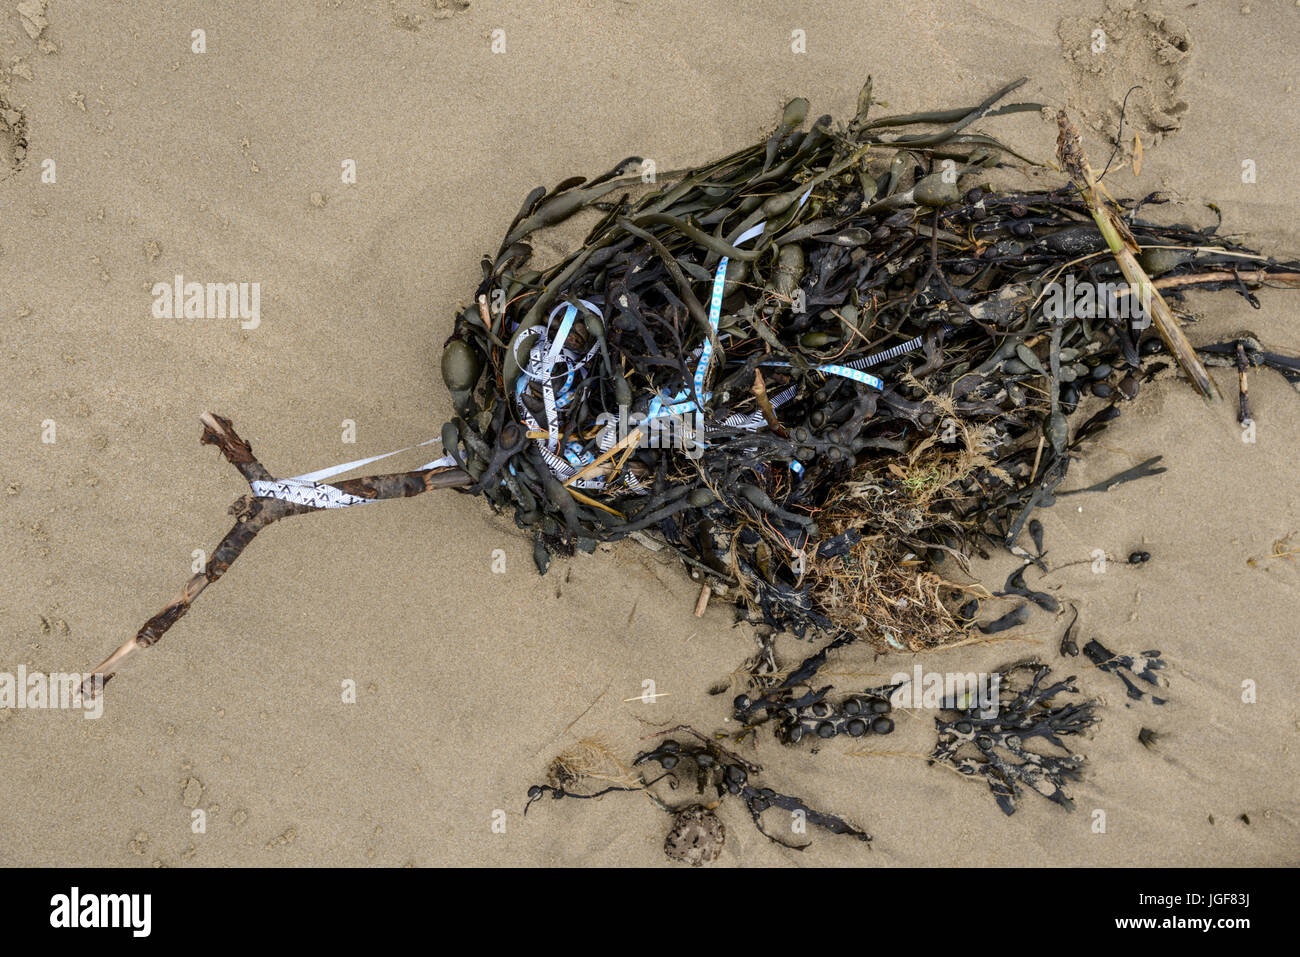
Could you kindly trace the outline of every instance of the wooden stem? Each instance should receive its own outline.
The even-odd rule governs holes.
[[[1109,200],[1093,175],[1082,147],[1079,132],[1063,110],[1057,113],[1058,129],[1057,156],[1062,168],[1080,192],[1117,263],[1129,284],[1136,289],[1148,308],[1157,330],[1167,347],[1200,394],[1206,398],[1219,399],[1218,391],[1180,327],[1172,311],[1138,261],[1139,246],[1114,204]]]
[[[243,495],[232,504],[229,511],[236,516],[236,523],[217,546],[203,571],[193,576],[173,599],[139,629],[137,635],[120,646],[93,670],[80,689],[84,698],[93,698],[132,654],[157,642],[184,615],[207,586],[221,577],[262,529],[283,518],[325,509],[275,498]],[[365,477],[329,484],[344,493],[372,500],[408,497],[433,489],[473,484],[472,476],[458,468],[451,467]],[[201,443],[216,445],[225,459],[237,468],[247,482],[275,480],[255,457],[249,444],[236,433],[228,419],[205,411],[199,418],[203,426]]]
[[[1234,271],[1220,270],[1166,277],[1154,280],[1152,284],[1156,289],[1179,288],[1185,286],[1214,283],[1240,281],[1244,283],[1261,283],[1267,281],[1274,281],[1292,285],[1300,284],[1300,273],[1292,272],[1270,272],[1262,270]]]

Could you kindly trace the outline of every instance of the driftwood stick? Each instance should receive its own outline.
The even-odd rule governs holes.
[[[1061,167],[1081,194],[1119,267],[1128,283],[1143,296],[1144,306],[1149,298],[1149,308],[1155,327],[1168,348],[1196,389],[1204,398],[1219,399],[1217,389],[1178,324],[1176,317],[1138,261],[1139,246],[1114,204],[1105,194],[1093,173],[1082,147],[1079,132],[1063,110],[1057,114],[1058,127],[1057,156]]]
[[[1247,358],[1243,342],[1239,340],[1236,344],[1235,352],[1239,381],[1239,412],[1238,421],[1243,426],[1249,425],[1252,419],[1249,403],[1247,371],[1248,367]]]
[[[237,521],[213,552],[203,571],[194,575],[164,608],[145,622],[136,635],[118,648],[93,670],[82,686],[82,696],[92,698],[132,654],[157,642],[184,615],[207,586],[221,577],[262,529],[283,518],[327,509],[272,498],[246,494],[237,499],[228,509]],[[329,484],[345,493],[372,500],[410,497],[432,489],[472,484],[472,477],[459,468],[449,467],[364,477]],[[205,412],[200,418],[203,426],[201,443],[216,445],[225,459],[237,468],[246,481],[275,481],[267,469],[257,460],[249,444],[236,433],[230,421],[224,417]]]
[[[1239,281],[1249,284],[1261,284],[1267,281],[1273,281],[1291,285],[1300,284],[1300,272],[1272,272],[1261,270],[1239,272],[1220,270],[1166,277],[1152,281],[1152,285],[1158,289],[1177,288],[1202,284]]]

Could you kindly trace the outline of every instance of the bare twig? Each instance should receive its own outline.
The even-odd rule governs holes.
[[[1241,272],[1219,270],[1175,276],[1169,276],[1153,280],[1152,285],[1157,289],[1176,288],[1192,285],[1239,281],[1246,283],[1262,283],[1266,281],[1273,281],[1291,285],[1300,284],[1300,273],[1290,272],[1270,272],[1264,269]]]
[[[1140,248],[1112,201],[1107,198],[1092,172],[1082,147],[1078,130],[1065,113],[1061,110],[1057,116],[1059,131],[1057,146],[1057,156],[1062,168],[1080,192],[1117,263],[1129,284],[1143,295],[1144,301],[1149,298],[1149,309],[1157,331],[1199,393],[1206,398],[1218,398],[1218,392],[1200,360],[1181,329],[1172,311],[1137,259]]]
[[[1252,417],[1249,404],[1247,372],[1248,364],[1243,342],[1239,340],[1236,344],[1236,363],[1239,380],[1239,412],[1238,421],[1242,426],[1246,426],[1252,421]]]
[[[236,516],[236,523],[213,552],[203,571],[196,574],[184,585],[179,594],[140,628],[136,636],[124,643],[95,668],[82,687],[82,696],[93,697],[97,692],[97,676],[105,685],[130,655],[157,642],[184,615],[207,586],[221,577],[262,529],[283,518],[323,510],[315,506],[295,503],[276,498],[244,494],[232,504],[229,511]],[[409,497],[432,489],[471,484],[472,478],[459,468],[451,467],[365,477],[333,483],[328,486],[357,497],[373,500]],[[275,480],[254,455],[250,445],[236,433],[230,421],[222,416],[204,412],[199,419],[203,423],[202,443],[216,445],[225,459],[237,468],[247,482]]]
[[[711,587],[708,583],[702,587],[695,609],[695,617],[703,617],[712,593]]]

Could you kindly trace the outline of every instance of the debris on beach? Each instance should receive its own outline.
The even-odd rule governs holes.
[[[1067,495],[1097,492],[1159,474],[1158,456],[1086,489],[1063,489],[1071,461],[1138,395],[1148,359],[1165,355],[1203,396],[1219,392],[1167,303],[1196,288],[1252,296],[1260,286],[1300,284],[1300,263],[1261,255],[1209,226],[1159,225],[1143,214],[1169,202],[1159,191],[1138,200],[1114,200],[1084,154],[1074,125],[1059,113],[1058,162],[1066,176],[1050,188],[998,191],[988,180],[999,169],[1038,166],[974,124],[1043,107],[1005,100],[1026,81],[1017,79],[972,106],[877,117],[869,78],[847,124],[821,116],[806,129],[808,102],[790,100],[771,135],[724,158],[646,183],[633,156],[596,178],[575,177],[528,195],[444,346],[441,369],[456,413],[440,432],[444,456],[412,472],[339,481],[332,477],[374,458],[284,480],[272,477],[226,418],[205,414],[203,442],[215,444],[251,485],[234,510],[240,521],[178,597],[97,670],[106,680],[128,654],[159,639],[265,526],[284,517],[449,488],[482,496],[532,534],[539,571],[558,555],[632,537],[672,551],[711,594],[726,594],[745,619],[803,637],[868,643],[878,651],[923,651],[1021,625],[1029,606],[975,622],[970,599],[990,596],[965,576],[967,556],[1002,547],[1032,558],[1018,542],[1026,528],[1042,550],[1034,512]],[[581,245],[552,263],[533,263],[535,234],[580,213],[597,219]],[[1246,359],[1291,374],[1300,362],[1251,341]],[[1004,589],[1049,609],[1055,599],[1023,588],[1023,572]],[[1229,354],[1212,345],[1205,358],[1237,363],[1237,342]]]
[[[764,812],[775,809],[786,813],[779,816],[793,836],[804,832],[798,828],[810,825],[838,834],[850,835],[864,842],[870,842],[870,835],[835,815],[814,810],[799,798],[756,785],[762,767],[702,737],[698,743],[681,743],[669,737],[655,748],[637,755],[633,763],[639,765],[654,761],[665,771],[677,775],[693,767],[697,793],[712,789],[720,800],[729,795],[738,797],[749,814],[754,827],[769,841],[791,849],[802,850],[809,846],[808,842],[773,832],[763,825]]]
[[[545,575],[554,557],[628,539],[676,556],[701,586],[698,614],[716,594],[768,636],[784,632],[820,644],[791,670],[755,669],[731,710],[745,735],[771,720],[781,740],[891,733],[887,688],[846,695],[816,680],[831,653],[858,641],[878,654],[914,653],[999,638],[1061,603],[1025,577],[1030,564],[1047,573],[1039,509],[1163,473],[1158,454],[1086,488],[1068,488],[1069,468],[1160,372],[1179,376],[1210,402],[1221,394],[1207,367],[1230,369],[1239,384],[1238,418],[1250,422],[1247,370],[1266,367],[1300,383],[1300,360],[1253,334],[1195,348],[1173,308],[1191,291],[1224,291],[1257,305],[1257,289],[1300,285],[1300,262],[1263,255],[1213,225],[1164,224],[1168,194],[1113,198],[1065,112],[1057,113],[1057,175],[976,126],[1003,116],[1045,111],[1039,102],[1005,102],[1026,80],[1015,80],[975,104],[899,115],[878,115],[869,78],[847,123],[808,118],[808,101],[791,99],[769,135],[716,161],[660,175],[634,156],[593,178],[577,176],[527,195],[442,348],[441,371],[455,413],[440,431],[442,456],[413,471],[339,479],[385,455],[283,479],[272,475],[227,418],[205,412],[201,442],[214,445],[250,486],[231,508],[236,523],[175,598],[94,670],[85,692],[93,695],[133,653],[160,640],[268,525],[288,517],[447,489],[482,498],[532,536],[536,568]],[[943,720],[932,760],[985,779],[1004,812],[1013,813],[1023,785],[1066,807],[1082,758],[1031,751],[1026,741],[1055,745],[1095,723],[1095,703],[1051,705],[1053,696],[1075,691],[1072,678],[1046,685],[1048,668],[1036,665],[1031,683],[990,719],[969,710]],[[844,820],[752,782],[757,766],[704,737],[696,744],[667,740],[634,760],[633,770],[654,762],[675,782],[683,764],[695,767],[698,791],[740,797],[759,832],[788,848],[807,846],[764,829],[763,813],[776,807],[832,832],[870,839]],[[556,774],[529,790],[529,801],[647,790],[658,781]],[[1158,686],[1159,653],[1119,657],[1092,640],[1083,653],[1142,697],[1127,675]],[[970,578],[968,559],[1006,550],[1024,560],[996,596]],[[537,235],[582,213],[591,227],[569,253],[544,262]],[[1060,651],[1078,654],[1073,621]],[[1017,171],[1033,186],[999,186]]]
[[[1138,701],[1149,697],[1153,704],[1164,705],[1166,700],[1138,687],[1131,679],[1136,678],[1154,687],[1163,687],[1163,683],[1157,672],[1165,668],[1166,664],[1158,650],[1148,650],[1136,655],[1122,655],[1112,652],[1094,638],[1083,647],[1083,654],[1101,670],[1117,676],[1125,686],[1127,698]]]
[[[671,860],[696,866],[716,860],[720,856],[726,840],[726,828],[713,811],[696,803],[685,808],[676,815],[674,823],[665,840],[665,854]]]
[[[855,738],[870,735],[888,735],[894,730],[894,721],[889,713],[894,709],[889,698],[897,686],[885,686],[850,695],[838,701],[825,701],[826,689],[812,693],[811,702],[791,707],[782,713],[777,735],[783,742],[796,743],[807,736],[826,740],[842,734]]]
[[[535,785],[529,789],[527,808],[547,794],[556,799],[568,797],[591,800],[618,791],[642,790],[657,807],[674,815],[674,823],[665,842],[665,851],[670,859],[697,865],[716,859],[725,843],[726,830],[714,810],[729,797],[738,798],[758,832],[771,842],[793,850],[804,850],[811,844],[801,838],[810,826],[870,843],[871,836],[839,816],[815,810],[799,798],[759,785],[763,767],[723,746],[720,742],[684,726],[670,730],[656,747],[638,754],[632,762],[633,767],[658,766],[660,774],[640,778],[639,786],[595,786],[603,781],[570,780],[565,786]],[[665,781],[668,791],[680,790],[684,778],[695,785],[696,796],[710,794],[715,798],[707,806],[694,802],[683,807],[672,807],[656,794],[656,786]],[[675,732],[687,733],[695,740],[682,742],[666,735]],[[783,829],[773,830],[773,824],[779,820]],[[765,816],[774,810],[782,813]]]
[[[1139,393],[1145,360],[1168,354],[1202,395],[1217,396],[1216,387],[1166,302],[1194,288],[1250,292],[1264,283],[1300,281],[1300,264],[1264,257],[1208,227],[1156,225],[1141,214],[1168,201],[1163,194],[1115,202],[1087,161],[1070,121],[1061,115],[1059,159],[1069,181],[1050,189],[997,193],[984,180],[993,168],[1026,161],[1001,141],[971,128],[976,121],[1041,108],[1037,103],[1002,103],[1022,80],[969,107],[873,119],[870,81],[847,125],[822,117],[804,132],[807,102],[791,100],[770,137],[648,192],[619,177],[638,161],[634,156],[596,179],[575,178],[528,196],[445,347],[443,369],[458,414],[443,430],[444,449],[488,500],[534,534],[539,557],[638,535],[674,551],[697,579],[733,596],[747,619],[802,636],[852,634],[882,650],[920,651],[1025,623],[1028,607],[979,623],[958,614],[971,596],[950,577],[987,546],[1015,547],[1033,512],[1064,496],[1159,474],[1158,457],[1087,489],[1062,490],[1071,459]],[[530,237],[583,209],[600,217],[580,247],[550,265],[534,264]],[[1056,599],[1025,588],[1022,569],[1004,589],[1054,612]],[[1126,299],[1127,290],[1142,290],[1147,305]]]
[[[1061,737],[1081,734],[1097,722],[1097,702],[1092,700],[1063,704],[1053,704],[1058,695],[1077,693],[1074,675],[1046,685],[1051,668],[1032,660],[998,672],[1001,700],[991,714],[977,707],[962,708],[953,718],[935,718],[939,737],[931,758],[968,776],[983,776],[1000,809],[1007,815],[1014,814],[1024,786],[1071,811],[1074,804],[1067,791],[1068,782],[1078,779],[1085,759],[1071,752]],[[1032,741],[1053,745],[1064,754],[1043,753],[1025,746]],[[1026,672],[1032,674],[1028,687],[1015,688]]]

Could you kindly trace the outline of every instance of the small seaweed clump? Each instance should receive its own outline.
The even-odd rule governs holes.
[[[771,842],[795,850],[803,850],[811,844],[798,842],[793,836],[805,833],[808,825],[870,843],[871,836],[838,816],[813,809],[800,799],[757,784],[763,768],[684,725],[679,730],[691,734],[695,740],[684,743],[667,737],[654,748],[636,755],[632,767],[656,764],[663,772],[651,779],[592,774],[589,763],[575,759],[572,751],[553,762],[548,784],[531,786],[525,810],[548,793],[556,800],[564,798],[593,799],[617,791],[643,791],[661,810],[674,814],[674,823],[664,845],[670,859],[697,865],[718,858],[727,832],[713,811],[728,797],[736,797],[743,804],[755,828]],[[712,793],[715,799],[706,806],[695,801],[683,807],[670,807],[651,788],[666,780],[668,789],[679,789],[684,772],[692,775],[697,796]],[[792,838],[774,835],[764,824],[765,813],[774,809],[784,812]],[[596,790],[582,790],[590,779],[607,785]],[[599,762],[606,767],[613,756],[603,751]]]
[[[1130,679],[1131,675],[1154,687],[1163,687],[1164,683],[1157,673],[1167,666],[1159,650],[1146,650],[1137,655],[1122,655],[1112,652],[1094,638],[1083,647],[1084,655],[1102,671],[1113,674],[1119,678],[1124,685],[1128,699],[1140,701],[1149,696],[1154,705],[1164,705],[1168,700],[1140,688]]]
[[[810,703],[794,705],[780,712],[780,722],[777,729],[777,737],[784,742],[793,744],[810,735],[823,740],[843,735],[855,738],[867,735],[886,735],[894,731],[894,721],[890,714],[893,708],[890,698],[897,685],[865,690],[857,694],[851,694],[837,701],[825,700],[829,688],[821,689]]]
[[[656,748],[638,755],[633,764],[655,761],[667,772],[673,772],[685,762],[694,766],[698,794],[711,787],[720,799],[728,795],[740,797],[756,829],[772,842],[791,849],[802,850],[811,845],[775,835],[764,827],[763,816],[770,808],[787,812],[791,833],[802,833],[804,824],[812,825],[833,833],[850,835],[865,843],[871,840],[870,835],[837,816],[812,809],[799,798],[777,792],[769,788],[756,786],[752,778],[762,771],[761,767],[736,755],[713,742],[705,740],[698,744],[683,744],[673,739],[667,739]]]
[[[995,675],[999,686],[999,704],[995,713],[989,714],[975,706],[957,710],[954,718],[935,718],[939,736],[930,760],[947,765],[968,776],[983,776],[1003,813],[1013,815],[1024,785],[1070,811],[1074,806],[1066,790],[1067,781],[1078,779],[1085,759],[1075,754],[1060,740],[1062,736],[1081,734],[1098,721],[1095,700],[1053,705],[1051,700],[1064,693],[1077,693],[1074,675],[1044,686],[1051,669],[1034,660],[1009,667]],[[1040,753],[1026,746],[1036,739],[1053,745],[1065,754]],[[1032,675],[1027,687],[1014,688],[1027,672]]]

